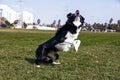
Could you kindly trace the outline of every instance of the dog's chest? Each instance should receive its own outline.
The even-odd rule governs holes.
[[[76,34],[72,34],[69,32],[68,32],[65,37],[68,39],[68,38],[71,39],[76,39],[74,38],[78,35]]]

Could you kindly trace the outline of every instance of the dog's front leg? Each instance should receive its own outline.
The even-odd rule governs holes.
[[[76,52],[77,52],[81,42],[80,40],[74,40],[73,42],[73,46]]]

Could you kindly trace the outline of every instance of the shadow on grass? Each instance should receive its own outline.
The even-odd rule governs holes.
[[[35,59],[31,58],[25,58],[25,60],[31,64],[35,64]]]
[[[35,64],[35,59],[31,58],[25,58],[26,61],[31,64]],[[40,63],[45,65],[48,66],[56,66],[54,64],[48,63]]]

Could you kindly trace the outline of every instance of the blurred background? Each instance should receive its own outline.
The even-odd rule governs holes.
[[[51,0],[53,1],[45,0],[11,0],[13,1],[7,0],[0,0],[0,26],[2,27],[19,28],[36,29],[40,29],[41,26],[43,26],[48,29],[48,27],[50,27],[49,29],[51,29],[56,30],[56,29],[61,27],[66,21],[67,20],[66,15],[71,12],[72,13],[76,12],[74,11],[76,10],[80,10],[80,14],[85,18],[85,24],[82,30],[87,31],[85,30],[93,31],[97,31],[102,32],[100,31],[111,32],[120,32],[120,0],[89,0],[91,1],[85,0],[70,0],[72,1],[66,0]],[[52,28],[57,28],[55,29]]]

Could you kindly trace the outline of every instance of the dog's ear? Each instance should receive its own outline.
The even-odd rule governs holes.
[[[73,13],[69,13],[68,15],[67,13],[67,18],[69,18],[72,14]]]

